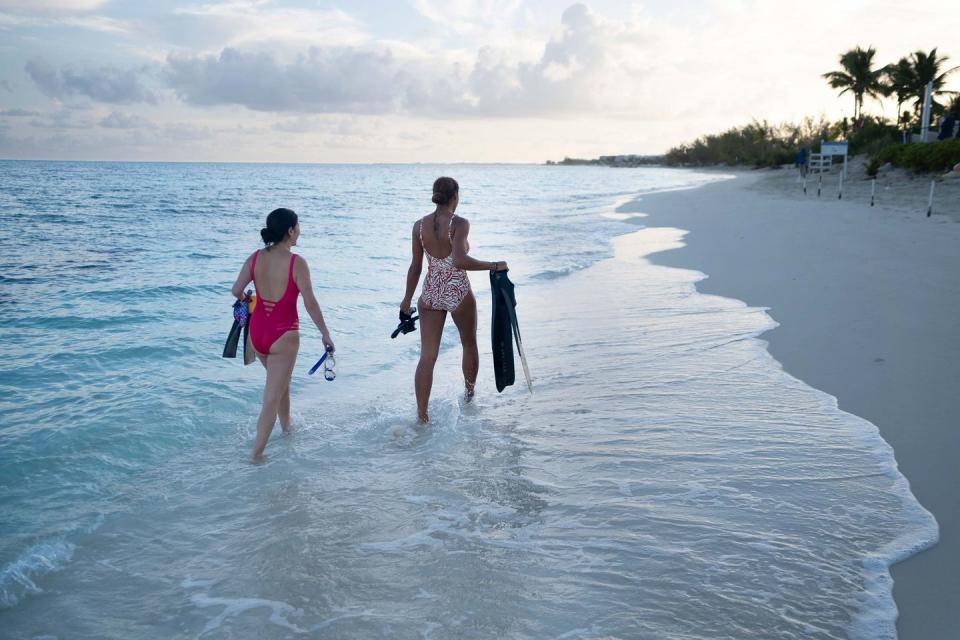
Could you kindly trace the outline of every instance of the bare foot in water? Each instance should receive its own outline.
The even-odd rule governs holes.
[[[475,392],[475,384],[465,380],[465,402],[469,403],[473,400]]]
[[[295,424],[291,421],[291,422],[285,425],[281,422],[281,427],[283,435],[289,435],[293,432]]]
[[[416,427],[421,428],[429,426],[429,416],[425,414],[423,415],[418,415]]]

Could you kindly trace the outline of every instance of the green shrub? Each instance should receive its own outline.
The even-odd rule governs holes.
[[[823,119],[808,118],[797,124],[786,123],[778,125],[772,125],[766,121],[755,121],[747,125],[730,129],[721,133],[702,136],[693,142],[670,149],[666,155],[666,163],[672,165],[744,165],[758,167],[774,167],[793,163],[800,148],[806,148],[810,154],[819,150],[821,140],[848,139],[851,154],[875,152],[896,141],[898,133],[897,127],[879,118],[867,116],[858,132],[847,137],[843,131],[849,132],[849,125],[842,122],[830,123]]]
[[[878,167],[887,162],[899,167],[918,173],[947,171],[960,162],[960,140],[954,139],[927,143],[915,143],[889,146],[881,150],[872,158],[871,163],[876,162]]]
[[[870,116],[866,116],[860,129],[848,138],[850,155],[871,154],[886,146],[897,142],[899,134],[898,128],[880,119]]]

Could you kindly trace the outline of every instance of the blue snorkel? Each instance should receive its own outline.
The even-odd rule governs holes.
[[[324,368],[324,376],[327,381],[332,381],[336,378],[336,373],[335,369],[336,363],[332,347],[327,347],[325,352],[308,372],[308,375],[313,375],[326,361],[326,365]]]

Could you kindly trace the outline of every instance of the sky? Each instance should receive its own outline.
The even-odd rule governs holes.
[[[780,0],[592,0],[588,2],[541,0],[171,0],[0,0],[0,158],[115,160],[291,162],[527,162],[621,154],[656,154],[701,135],[760,119],[778,123],[810,116],[834,118],[852,115],[854,99],[829,88],[820,75],[837,67],[838,54],[857,45],[875,47],[881,66],[919,49],[937,48],[960,65],[960,14],[941,1],[815,0],[789,4]],[[868,100],[866,111],[893,117],[897,106]],[[947,86],[960,91],[960,70]]]

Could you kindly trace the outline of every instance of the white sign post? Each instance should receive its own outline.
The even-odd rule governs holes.
[[[843,176],[847,177],[848,155],[848,142],[844,141],[828,142],[821,139],[821,155],[826,156],[843,156]]]
[[[931,81],[926,85],[922,112],[921,133],[921,142],[928,142],[931,115],[933,82]]]

